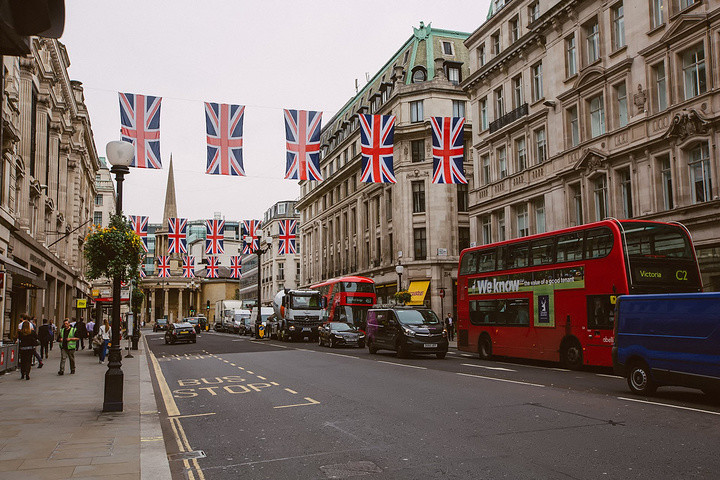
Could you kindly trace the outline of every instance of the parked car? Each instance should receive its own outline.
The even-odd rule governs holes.
[[[200,333],[201,332],[201,328],[200,321],[198,317],[187,317],[183,319],[183,322],[189,323],[193,326],[196,333]]]
[[[196,343],[196,334],[194,326],[190,323],[184,322],[182,323],[177,323],[169,325],[165,334],[165,344],[174,344],[180,341],[184,341],[194,343]]]
[[[159,318],[155,320],[155,324],[153,327],[153,332],[156,332],[162,330],[167,330],[168,328],[168,320],[165,318]]]
[[[253,324],[254,322],[251,316],[247,315],[249,316],[244,316],[242,319],[243,324],[242,322],[240,333],[242,335],[252,335]]]
[[[448,338],[441,321],[431,309],[400,306],[390,306],[386,307],[374,307],[367,312],[367,334],[366,343],[371,354],[375,354],[380,349],[392,350],[396,352],[398,357],[403,358],[413,353],[433,353],[440,359],[445,358],[448,350]]]
[[[327,322],[318,329],[318,344],[321,346],[326,345],[332,348],[340,346],[350,346],[364,348],[365,344],[365,335],[354,326],[343,322]]]
[[[615,372],[626,377],[629,388],[635,394],[650,395],[660,386],[681,386],[700,389],[712,396],[720,398],[720,293],[691,293],[687,294],[624,295],[618,298],[612,355]]]

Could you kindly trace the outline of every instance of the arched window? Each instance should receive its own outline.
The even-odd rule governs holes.
[[[424,68],[422,67],[417,67],[413,70],[412,75],[412,83],[419,83],[423,82],[427,80],[427,74]]]

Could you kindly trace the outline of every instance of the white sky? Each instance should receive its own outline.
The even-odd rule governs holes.
[[[448,0],[281,1],[203,0],[125,0],[121,2],[94,0],[67,0],[66,25],[62,41],[67,47],[71,63],[70,79],[82,81],[99,156],[105,156],[105,144],[119,138],[120,124],[117,91],[162,96],[160,147],[164,170],[132,169],[124,184],[124,213],[150,216],[150,223],[161,223],[170,153],[173,157],[179,217],[194,219],[212,218],[213,212],[221,212],[228,221],[258,218],[276,201],[297,199],[300,190],[296,181],[284,180],[285,144],[282,108],[322,110],[325,123],[355,94],[355,78],[363,87],[367,71],[372,77],[412,34],[421,20],[437,28],[473,32],[486,18],[489,0],[470,1]],[[204,174],[206,163],[204,100],[246,105],[244,125],[244,163],[246,178]]]

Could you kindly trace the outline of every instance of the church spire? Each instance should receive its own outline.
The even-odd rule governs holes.
[[[165,199],[162,229],[166,229],[168,224],[168,218],[177,218],[177,210],[175,188],[172,155],[171,153],[169,168]]]

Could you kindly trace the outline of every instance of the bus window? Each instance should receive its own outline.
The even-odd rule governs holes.
[[[471,324],[476,325],[490,325],[495,324],[495,305],[496,301],[492,300],[474,300],[469,302],[469,315]]]
[[[555,239],[551,237],[533,241],[531,245],[531,262],[533,266],[550,264],[554,262],[554,254],[553,252],[555,243]]]
[[[478,272],[485,272],[494,271],[496,267],[496,253],[495,249],[489,249],[476,253],[478,254],[477,269]]]
[[[602,227],[589,230],[588,229],[585,243],[586,251],[585,259],[601,258],[607,256],[612,249],[613,243],[613,235],[611,230],[605,227]]]
[[[374,285],[373,283],[355,282],[340,282],[340,287],[339,291],[343,292],[356,293],[356,292],[363,293],[375,293]]]
[[[477,300],[469,301],[470,311],[470,322],[474,325],[496,325],[519,326],[529,326],[529,300],[525,298],[517,299]]]
[[[460,274],[466,275],[473,274],[477,272],[477,257],[482,254],[479,252],[466,252],[463,256],[460,268]]]
[[[609,329],[613,329],[614,325],[614,313],[615,307],[611,302],[611,295],[587,295],[587,328],[590,330]]]
[[[664,225],[641,223],[629,223],[622,223],[625,230],[625,236],[627,247],[628,256],[655,257],[667,258],[665,257],[689,259],[693,258],[689,239],[681,228],[673,225]]]
[[[571,232],[573,233],[564,234],[557,237],[557,262],[566,262],[582,260],[583,254],[583,243],[582,232]]]
[[[515,245],[510,245],[506,248],[507,256],[507,268],[518,268],[527,267],[529,263],[529,243],[523,243]]]

